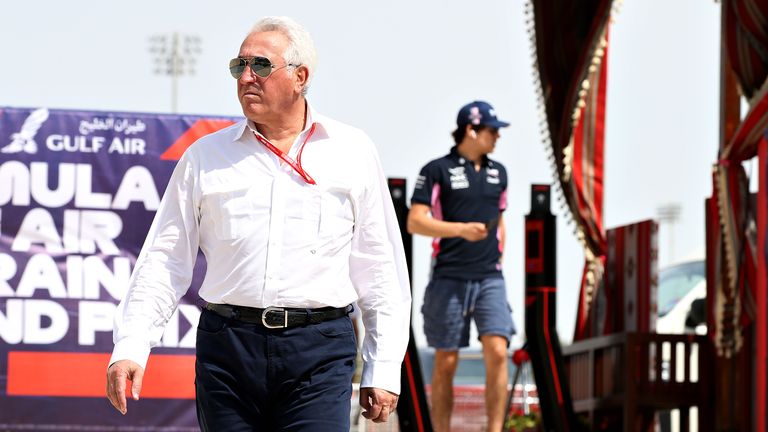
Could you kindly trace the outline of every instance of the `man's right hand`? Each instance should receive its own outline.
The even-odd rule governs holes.
[[[139,396],[141,389],[144,369],[136,363],[130,360],[119,360],[110,365],[107,372],[107,384],[106,393],[109,400],[114,407],[124,415],[127,413],[126,388],[126,380],[132,380],[131,394],[134,400],[139,400]]]
[[[464,223],[461,231],[461,237],[468,241],[473,242],[482,240],[486,238],[488,234],[488,231],[484,223],[476,222],[468,222]]]
[[[409,211],[407,221],[407,231],[412,234],[419,234],[432,237],[447,238],[459,237],[471,242],[475,242],[485,239],[488,235],[489,231],[487,225],[481,222],[452,222],[435,219],[430,215],[431,211],[431,207],[425,204],[413,203]]]

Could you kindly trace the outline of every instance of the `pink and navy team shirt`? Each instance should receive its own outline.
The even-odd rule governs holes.
[[[489,235],[483,240],[476,242],[470,242],[459,237],[445,238],[437,238],[433,240],[433,258],[436,258],[432,278],[445,277],[466,280],[475,280],[493,277],[501,277],[501,254],[498,227],[498,219],[506,208],[507,173],[504,167],[499,163],[485,157],[480,170],[476,171],[472,162],[462,157],[454,146],[448,155],[432,161],[423,167],[417,179],[411,202],[431,206],[432,218],[452,222],[472,222],[491,223]]]

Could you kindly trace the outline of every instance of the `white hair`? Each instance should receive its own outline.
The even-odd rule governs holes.
[[[276,31],[286,36],[289,42],[288,46],[283,54],[283,58],[286,64],[303,65],[308,68],[309,72],[306,84],[302,90],[302,94],[306,95],[311,80],[315,72],[317,61],[317,55],[312,38],[307,30],[301,25],[291,18],[284,16],[269,16],[258,20],[251,30],[251,33],[257,33],[271,31]]]

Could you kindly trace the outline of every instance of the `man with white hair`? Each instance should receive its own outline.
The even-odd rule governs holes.
[[[202,431],[349,431],[351,388],[357,346],[349,314],[357,303],[365,328],[360,399],[366,417],[376,422],[386,421],[397,405],[401,363],[407,346],[411,297],[401,237],[388,189],[374,144],[363,131],[318,114],[305,98],[317,61],[312,39],[303,27],[286,17],[266,17],[257,22],[228,66],[237,83],[237,92],[246,120],[200,139],[187,150],[176,167],[134,269],[127,294],[118,307],[114,335],[115,344],[108,372],[107,396],[116,409],[126,414],[126,379],[132,380],[132,398],[138,399],[149,349],[158,344],[165,324],[189,286],[198,249],[207,257],[207,273],[198,295],[207,302],[198,325],[196,352],[196,396],[199,421]]]

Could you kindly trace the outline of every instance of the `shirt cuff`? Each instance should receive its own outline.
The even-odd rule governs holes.
[[[150,348],[146,341],[135,338],[124,338],[117,342],[115,345],[108,365],[111,365],[115,362],[121,360],[129,360],[133,361],[146,370],[146,366],[150,352]]]
[[[360,387],[363,388],[377,388],[386,390],[395,394],[400,394],[401,370],[401,363],[385,362],[364,362]]]

